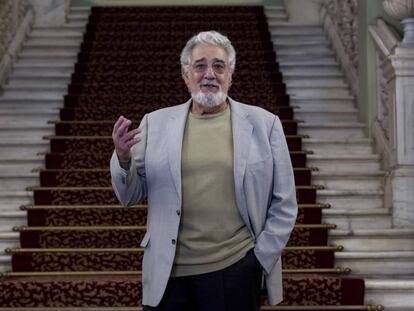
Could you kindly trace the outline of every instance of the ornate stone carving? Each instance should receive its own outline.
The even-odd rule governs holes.
[[[334,24],[337,33],[345,49],[345,52],[351,60],[353,66],[356,71],[358,70],[358,39],[357,35],[358,31],[357,14],[358,7],[357,0],[326,0],[325,5],[330,16]]]
[[[401,46],[406,47],[414,47],[414,0],[383,0],[383,6],[388,15],[396,19],[400,20],[404,30],[404,37]]]
[[[29,9],[29,5],[27,0],[0,0],[0,61],[2,60],[6,53],[8,46],[16,34],[17,30],[23,19]]]

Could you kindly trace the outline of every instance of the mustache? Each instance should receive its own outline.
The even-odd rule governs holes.
[[[220,84],[215,82],[209,81],[203,81],[199,83],[200,88],[201,87],[205,86],[210,87],[216,87],[220,88],[221,86]]]

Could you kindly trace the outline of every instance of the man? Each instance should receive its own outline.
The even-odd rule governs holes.
[[[236,102],[227,96],[235,66],[235,51],[227,37],[213,31],[199,33],[188,41],[181,54],[182,76],[191,94],[191,100],[181,105],[161,109],[145,115],[139,128],[127,131],[132,122],[121,116],[114,125],[113,136],[115,150],[111,160],[112,183],[117,196],[124,205],[132,205],[148,198],[147,231],[141,243],[144,248],[143,271],[143,300],[144,310],[154,310],[251,311],[259,309],[263,273],[270,303],[275,304],[282,300],[281,255],[294,225],[297,213],[297,206],[293,172],[285,137],[278,117],[260,108]]]

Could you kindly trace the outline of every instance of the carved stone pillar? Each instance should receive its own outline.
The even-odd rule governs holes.
[[[414,48],[397,48],[394,55],[391,58],[392,65],[395,71],[395,105],[394,109],[395,117],[395,131],[394,135],[395,145],[395,149],[394,163],[392,163],[393,171],[392,169],[390,179],[393,195],[393,217],[395,226],[414,226]]]
[[[382,97],[382,106],[387,106],[390,111],[386,114],[388,119],[378,120],[384,132],[391,153],[386,165],[389,173],[386,183],[387,204],[393,209],[393,222],[395,227],[414,227],[414,0],[383,0],[383,6],[388,15],[401,21],[404,28],[404,38],[385,64],[389,62],[393,75],[383,75],[387,81],[389,97],[384,100]]]

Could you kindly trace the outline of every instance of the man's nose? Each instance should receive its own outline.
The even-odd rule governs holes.
[[[215,73],[212,67],[213,66],[207,66],[207,69],[205,73],[205,78],[212,79],[216,78],[215,77]]]

